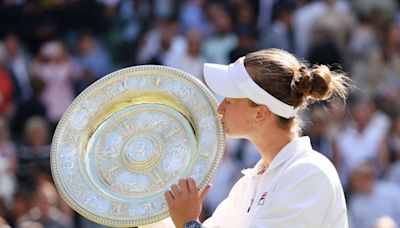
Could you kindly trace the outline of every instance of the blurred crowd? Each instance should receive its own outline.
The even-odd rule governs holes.
[[[56,190],[51,176],[49,160],[52,134],[63,113],[78,94],[93,82],[117,69],[142,64],[160,64],[181,69],[202,80],[202,66],[204,62],[226,64],[249,52],[263,48],[282,48],[313,64],[329,64],[332,70],[346,71],[355,85],[347,102],[334,99],[330,102],[310,104],[309,109],[302,114],[304,121],[304,134],[309,135],[314,148],[329,158],[336,167],[345,190],[351,228],[400,227],[400,1],[392,0],[153,0],[3,0],[0,4],[0,227],[36,227],[53,228],[76,227],[102,227],[79,216],[67,206]],[[202,219],[208,218],[241,174],[240,170],[253,166],[260,157],[255,149],[246,141],[229,139],[221,165],[212,181],[214,186],[206,199]]]

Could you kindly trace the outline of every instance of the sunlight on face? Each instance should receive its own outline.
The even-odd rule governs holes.
[[[224,127],[227,136],[235,138],[245,138],[248,133],[253,127],[253,119],[254,107],[251,107],[249,100],[246,98],[225,98],[218,107],[217,111],[221,116],[221,121]]]

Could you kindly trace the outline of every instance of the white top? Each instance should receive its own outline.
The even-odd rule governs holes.
[[[303,227],[307,228],[320,227],[328,228],[333,227],[343,228],[348,226],[346,205],[343,191],[335,168],[327,158],[313,150],[308,137],[302,137],[294,140],[284,147],[273,160],[268,168],[263,173],[262,160],[253,168],[242,171],[245,176],[240,179],[232,189],[228,197],[218,207],[212,216],[204,222],[203,227],[249,227],[253,228],[264,227]]]
[[[369,161],[374,163],[378,160],[379,148],[383,139],[387,134],[388,128],[390,125],[390,120],[383,113],[376,112],[366,128],[361,133],[349,128],[347,128],[337,136],[338,153],[340,154],[341,160],[341,164],[338,168],[342,185],[347,188],[349,176],[352,170],[364,162]]]

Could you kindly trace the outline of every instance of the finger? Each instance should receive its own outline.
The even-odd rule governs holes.
[[[183,179],[179,180],[179,186],[182,194],[187,194],[189,192],[187,180],[186,179]]]
[[[172,193],[170,191],[166,191],[164,194],[164,196],[169,207],[171,207],[172,204],[174,200]]]
[[[210,185],[209,183],[204,190],[200,195],[199,198],[200,202],[203,202],[207,195],[209,191],[212,187],[211,183]]]
[[[171,187],[171,191],[174,198],[175,199],[181,195],[181,193],[178,186],[175,184],[174,183]]]
[[[190,192],[197,192],[197,187],[195,182],[192,178],[188,178],[187,180],[188,184],[188,188]]]

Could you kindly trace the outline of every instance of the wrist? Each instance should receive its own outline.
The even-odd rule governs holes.
[[[202,224],[197,220],[193,220],[191,221],[190,221],[186,223],[185,223],[183,227],[186,228],[202,228]]]

